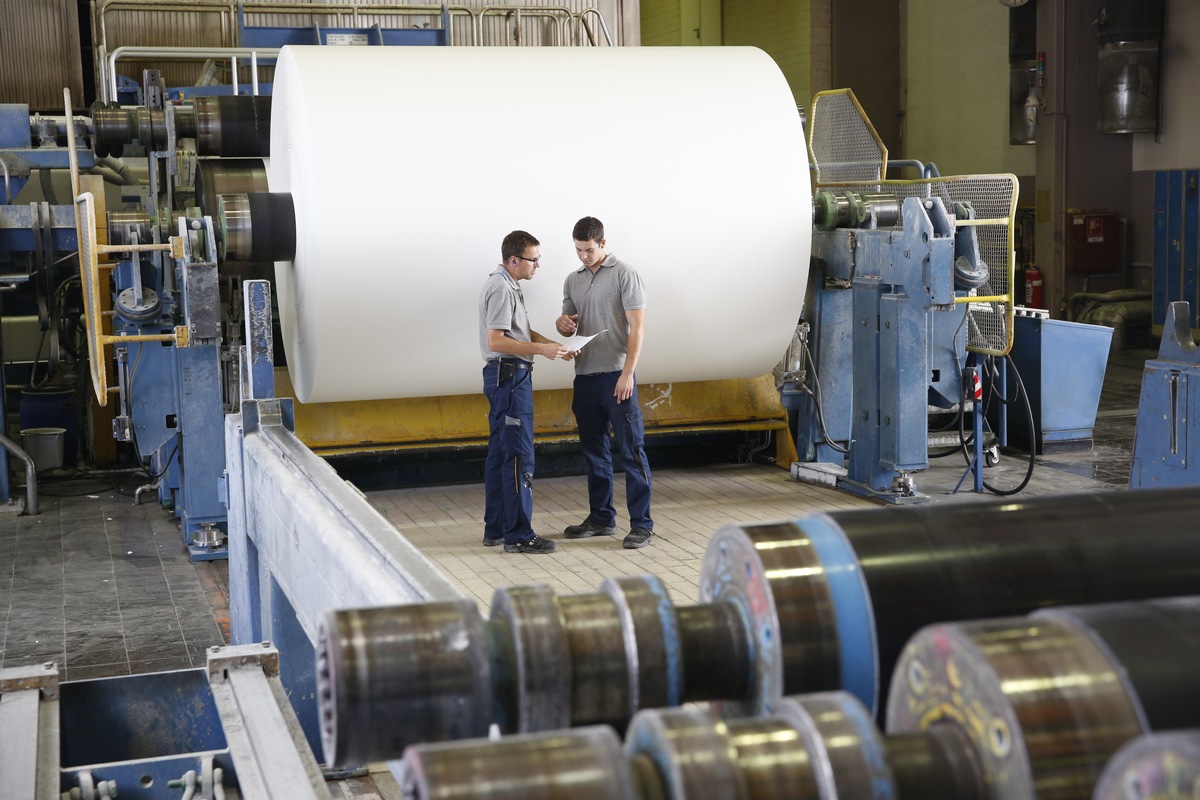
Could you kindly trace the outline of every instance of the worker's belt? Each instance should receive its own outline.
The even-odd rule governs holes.
[[[497,374],[497,385],[501,385],[507,383],[512,380],[518,370],[532,370],[533,363],[517,358],[497,358],[486,361],[488,365],[495,365],[499,367]]]
[[[510,364],[517,369],[532,369],[534,363],[517,358],[494,358],[487,361],[488,365]]]

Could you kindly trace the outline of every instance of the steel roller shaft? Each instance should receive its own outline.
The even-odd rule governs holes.
[[[1023,501],[846,511],[811,515],[784,526],[749,526],[719,530],[707,551],[701,589],[705,600],[722,597],[724,584],[712,578],[742,565],[720,565],[720,547],[753,548],[759,560],[789,564],[790,568],[771,567],[766,578],[775,607],[789,610],[777,629],[785,668],[779,677],[783,694],[844,688],[858,695],[868,707],[882,708],[894,665],[908,637],[933,622],[1010,616],[1056,605],[1112,602],[1200,593],[1200,538],[1190,533],[1200,501],[1193,489],[1177,489],[1036,498]],[[795,570],[813,569],[813,552],[820,560],[813,573],[798,581]]]
[[[746,636],[737,610],[717,604],[676,609],[658,578],[644,576],[605,581],[599,593],[559,598],[547,587],[531,586],[496,590],[486,624],[472,602],[460,602],[332,612],[323,621],[318,644],[318,693],[327,763],[342,764],[397,758],[407,744],[484,735],[492,722],[504,733],[526,733],[604,722],[622,729],[640,707],[678,704],[743,694],[749,684]],[[455,693],[469,694],[469,702],[461,708],[453,702]]]
[[[992,800],[1085,800],[1091,796],[1106,762],[1123,744],[1158,725],[1200,725],[1200,686],[1195,682],[1194,667],[1200,655],[1200,598],[1177,599],[1050,609],[1024,617],[935,625],[921,630],[907,645],[895,672],[887,714],[888,732],[909,732],[941,724],[958,726],[973,742],[990,782]],[[1171,657],[1149,670],[1147,661],[1170,651]]]
[[[174,129],[169,129],[168,114],[163,110],[144,107],[122,107],[114,104],[93,106],[94,145],[97,155],[122,156],[125,145],[136,142],[148,150],[160,150],[169,143],[169,132],[177,138],[196,138],[196,151],[200,156],[241,157],[269,157],[270,150],[271,96],[206,96],[194,98],[192,108],[173,109]]]
[[[693,707],[640,711],[627,730],[623,757],[589,729],[447,745],[416,745],[407,749],[403,761],[424,778],[414,798],[474,798],[541,797],[544,785],[561,785],[550,762],[522,761],[525,770],[514,770],[513,761],[548,747],[573,753],[553,760],[637,776],[632,785],[620,783],[628,800],[830,800],[1147,800],[1184,800],[1199,785],[1197,732],[1134,739],[1156,723],[1196,725],[1200,719],[1200,690],[1193,678],[1200,618],[1200,597],[1052,609],[1020,617],[931,626],[919,632],[905,649],[892,692],[886,736],[877,729],[869,711],[849,692],[831,692],[779,698],[772,714],[729,718]],[[1148,710],[1141,694],[1175,696],[1177,709]],[[1139,665],[1169,649],[1174,657],[1153,673]],[[506,765],[496,775],[461,769],[465,763]],[[1106,761],[1132,740],[1103,771]]]
[[[1112,601],[1200,593],[1200,538],[1190,534],[1190,520],[1200,508],[1200,497],[1186,489],[1128,492],[980,505],[959,505],[816,514],[794,522],[724,527],[712,537],[701,571],[699,606],[675,607],[661,582],[650,576],[605,581],[599,594],[560,598],[540,586],[497,591],[486,635],[472,638],[468,645],[495,700],[491,718],[504,732],[529,732],[604,721],[621,728],[638,710],[704,700],[725,702],[727,714],[769,714],[781,696],[845,688],[876,712],[904,642],[921,627],[936,622],[1023,614],[1055,604]],[[380,688],[356,685],[319,691],[319,698],[377,698],[397,712],[386,717],[339,708],[322,713],[328,728],[326,758],[331,764],[394,758],[403,744],[444,740],[465,733],[446,730],[437,718],[402,712],[410,700],[420,709],[441,658],[466,657],[463,647],[453,653],[429,652],[427,666],[407,665],[404,680],[387,680],[388,661],[357,669],[325,668],[318,681],[379,682]],[[412,606],[374,610],[385,632],[395,625],[417,640],[426,621]],[[347,726],[367,717],[386,728],[386,734],[363,737],[353,746]],[[327,618],[328,641],[345,640],[345,611]],[[370,643],[378,634],[369,624],[359,631],[367,664],[379,649]],[[339,656],[331,651],[323,656],[331,666]]]
[[[622,753],[610,728],[592,728],[508,737],[492,742],[479,741],[413,746],[406,750],[401,771],[411,800],[450,798],[465,800],[556,797],[547,787],[562,788],[578,775],[582,793],[568,796],[618,798],[629,800],[984,800],[985,784],[967,738],[950,728],[886,738],[878,731],[866,709],[851,694],[836,692],[783,698],[775,715],[724,719],[696,707],[640,711],[630,724]],[[603,784],[593,783],[590,769],[612,776]],[[479,772],[462,768],[467,764],[479,767]]]

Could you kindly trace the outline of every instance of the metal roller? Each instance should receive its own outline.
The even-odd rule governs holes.
[[[1171,724],[1200,725],[1200,687],[1194,678],[1200,600],[1190,599],[1049,610],[1025,617],[931,626],[922,630],[907,644],[894,675],[887,713],[888,732],[920,730],[941,722],[961,727],[975,745],[995,800],[1089,798],[1106,761],[1122,744],[1146,731],[1151,724],[1146,708],[1153,708],[1157,720]],[[1146,662],[1169,652],[1155,670]],[[1173,698],[1175,710],[1165,709],[1165,698]],[[1143,688],[1152,702],[1147,707],[1140,695]]]
[[[1200,729],[1169,733],[1144,735],[1123,746],[1107,764],[1092,796],[1093,800],[1192,800],[1200,796]]]
[[[218,194],[216,217],[214,221],[222,260],[260,262],[291,261],[295,255],[297,235],[293,200],[289,193],[254,193]]]
[[[115,211],[107,213],[108,235],[108,241],[109,245],[129,244],[133,242],[135,236],[138,243],[145,244],[153,241],[153,232],[149,215],[141,211]]]
[[[331,612],[321,622],[317,647],[317,688],[322,740],[326,763],[333,765],[368,762],[398,755],[409,742],[469,738],[486,735],[492,716],[492,684],[484,624],[473,601],[466,600],[406,606],[404,615],[387,608]]]
[[[800,732],[810,759],[820,765],[814,770],[821,788],[821,796],[827,798],[864,798],[870,800],[898,800],[891,770],[887,762],[884,741],[868,711],[851,695],[839,691],[785,698],[780,701],[776,714]]]
[[[194,125],[198,154],[205,155],[238,158],[247,157],[258,158],[270,156],[271,95],[200,97],[194,98]]]
[[[903,800],[986,800],[989,796],[978,756],[970,740],[960,727],[948,725],[935,725],[925,731],[905,734],[890,734],[885,737],[886,757],[894,778],[897,795]]]
[[[754,526],[750,536],[736,528],[724,528],[713,536],[703,562],[700,587],[703,602],[731,604],[747,619],[747,635],[753,645],[746,650],[752,657],[753,691],[740,695],[727,693],[725,700],[747,700],[749,713],[769,710],[761,703],[782,696],[790,685],[833,689],[840,684],[839,646],[832,595],[813,542],[792,523]]]
[[[409,800],[559,800],[629,800],[646,796],[638,792],[632,771],[614,731],[606,726],[593,726],[553,734],[512,736],[496,742],[477,741],[413,746],[407,749],[398,777],[405,798]]]
[[[865,707],[849,693],[835,692],[784,698],[776,715],[727,719],[698,708],[644,710],[635,716],[625,737],[625,759],[613,754],[615,738],[608,727],[505,737],[497,741],[415,746],[406,750],[401,782],[409,798],[454,798],[458,800],[519,797],[550,797],[545,788],[567,785],[562,775],[546,776],[564,763],[566,772],[578,771],[581,764],[610,771],[613,793],[601,796],[642,800],[984,800],[988,795],[969,739],[954,727],[887,738],[878,731]],[[585,774],[580,781],[583,794],[567,793],[553,797],[592,797],[594,785]]]
[[[631,686],[628,677],[626,651],[621,622],[613,599],[604,593],[560,598],[558,602],[567,635],[571,655],[570,662],[571,689],[570,693],[571,725],[606,723],[621,725],[628,719]]]
[[[845,192],[841,194],[825,191],[814,195],[813,225],[823,230],[832,230],[836,228],[889,227],[896,225],[900,218],[901,208],[899,197],[894,194]]]
[[[682,703],[684,678],[682,650],[676,613],[667,588],[659,578],[647,576],[606,579],[599,588],[612,599],[619,615],[626,652],[637,656],[626,660],[627,679],[630,687],[626,719],[630,719],[638,709],[678,705]]]
[[[743,571],[758,576],[756,562],[768,560],[766,586],[741,590],[753,597],[772,596],[775,606],[797,610],[781,614],[778,634],[784,665],[781,695],[843,688],[857,695],[870,709],[884,706],[893,666],[909,636],[933,622],[1011,616],[1054,605],[1120,601],[1200,593],[1200,538],[1190,533],[1200,500],[1190,488],[1031,499],[1019,502],[933,506],[817,513],[790,523],[726,527],[714,535],[701,572],[701,595],[715,597],[735,581],[738,570],[719,550],[742,554]],[[763,712],[769,709],[770,693],[759,692]]]
[[[1121,677],[1137,700],[1143,723],[1150,730],[1178,729],[1200,724],[1200,690],[1192,685],[1184,695],[1177,688],[1188,683],[1188,676],[1194,675],[1200,660],[1200,597],[1186,597],[1144,602],[1056,608],[1038,612],[1034,616],[1060,619],[1074,623],[1091,634],[1099,646],[1105,648],[1112,660],[1121,665]]]
[[[818,781],[819,760],[813,758],[804,746],[800,733],[776,717],[747,718],[727,720],[724,724],[730,745],[736,753],[736,761],[750,800],[787,797],[791,800],[818,800],[823,797]]]
[[[665,796],[671,800],[685,800],[710,797],[725,800],[752,800],[738,767],[736,750],[730,743],[726,726],[702,710],[692,707],[658,711],[644,711],[635,716],[626,735],[626,753],[645,756],[652,761],[662,779]]]
[[[137,142],[149,150],[161,150],[168,144],[168,133],[166,111],[141,107],[122,107],[115,104],[93,106],[91,112],[93,123],[93,147],[98,157],[110,155],[121,158],[125,145]]]
[[[784,695],[846,689],[876,713],[904,641],[921,627],[942,620],[1010,616],[1055,604],[1200,593],[1200,539],[1189,532],[1200,498],[1189,489],[1034,499],[1027,502],[816,514],[794,522],[723,528],[713,536],[701,570],[701,605],[675,607],[661,582],[649,576],[606,581],[600,593],[559,599],[541,587],[497,591],[482,657],[489,663],[495,701],[492,721],[505,731],[522,733],[601,721],[621,727],[638,709],[706,700],[722,702],[726,714],[769,714]],[[392,747],[433,740],[400,693],[387,723]],[[423,697],[421,683],[437,677],[436,661],[424,672],[410,665],[399,684],[415,703]],[[406,631],[427,624],[413,606],[378,610],[403,618]],[[1130,657],[1131,670],[1148,672],[1168,658],[1150,658],[1139,668]],[[366,701],[372,694],[358,689],[342,702]],[[1160,695],[1164,714],[1171,710],[1170,692]],[[373,753],[376,759],[397,757],[399,750]]]
[[[201,159],[198,163],[195,182],[196,201],[203,215],[215,217],[218,213],[218,197],[223,194],[243,194],[267,192],[269,188],[264,163],[260,157],[246,159]]]
[[[570,643],[556,598],[550,589],[538,585],[497,590],[493,597],[490,627],[490,639],[495,648],[494,666],[498,707],[505,709],[497,721],[503,732],[517,732],[551,730],[571,726],[572,666]]]

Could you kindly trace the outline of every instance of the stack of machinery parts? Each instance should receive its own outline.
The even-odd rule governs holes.
[[[1200,588],[1200,574],[1179,553],[1198,547],[1172,523],[1196,503],[1184,490],[1080,496],[1069,509],[1056,497],[998,508],[973,505],[817,514],[791,523],[724,528],[714,535],[702,568],[700,605],[674,606],[660,581],[650,576],[607,580],[600,593],[560,598],[538,586],[497,590],[487,623],[470,601],[339,611],[327,616],[320,638],[318,692],[326,758],[331,764],[396,758],[404,745],[486,733],[493,723],[504,733],[526,733],[602,722],[622,729],[639,709],[708,700],[740,713],[768,713],[780,696],[844,688],[873,710],[885,708],[894,666],[910,636],[937,620],[995,618],[1058,604],[1189,594]],[[1127,524],[1134,519],[1148,534],[1130,539]]]
[[[1189,668],[1200,654],[1200,597],[1059,608],[1024,617],[931,626],[911,638],[893,677],[885,736],[864,706],[849,693],[835,692],[776,698],[770,709],[753,716],[725,716],[692,708],[641,711],[631,720],[622,749],[613,730],[602,727],[447,744],[409,746],[397,771],[411,798],[551,798],[577,783],[585,797],[629,800],[723,798],[738,800],[837,798],[844,800],[1087,800],[1129,800],[1190,797],[1196,785],[1198,740],[1194,732],[1133,739],[1143,733],[1197,724],[1200,719],[1200,691]],[[1124,743],[1133,741],[1102,775],[1106,765]]]

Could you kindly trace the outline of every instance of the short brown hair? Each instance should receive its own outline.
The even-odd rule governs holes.
[[[504,237],[502,244],[502,261],[506,262],[513,256],[521,257],[529,246],[539,246],[540,242],[528,232],[521,230],[514,230]]]
[[[589,216],[580,219],[575,225],[573,231],[573,239],[580,242],[593,241],[598,243],[604,240],[604,227],[601,221],[594,217]]]

